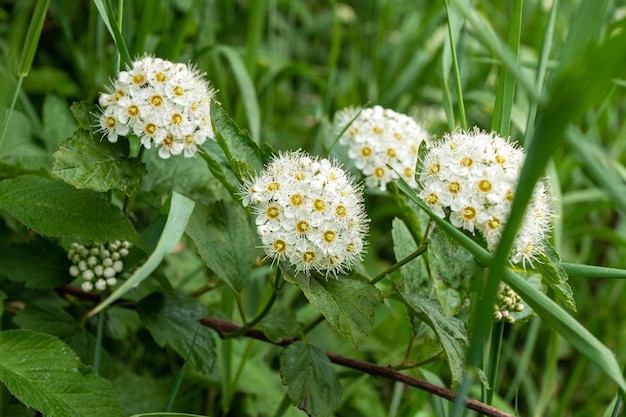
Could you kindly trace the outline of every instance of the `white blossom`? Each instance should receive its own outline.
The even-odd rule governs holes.
[[[124,262],[120,259],[127,256],[132,245],[126,241],[115,241],[107,244],[94,243],[86,246],[78,243],[72,243],[68,252],[67,257],[74,264],[69,267],[69,272],[72,277],[78,277],[83,280],[80,287],[86,292],[95,290],[103,291],[109,287],[116,285],[117,281],[116,276],[124,270]]]

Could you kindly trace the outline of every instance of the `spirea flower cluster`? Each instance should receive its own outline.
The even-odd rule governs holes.
[[[337,130],[343,133],[339,140],[340,144],[348,146],[348,155],[355,165],[364,174],[366,187],[386,190],[387,184],[398,179],[398,172],[412,188],[417,188],[415,177],[415,169],[418,157],[418,152],[421,142],[428,139],[428,134],[415,120],[408,116],[380,106],[360,110],[352,108],[343,109],[336,115],[336,122]]]
[[[127,256],[132,245],[128,242],[119,240],[106,244],[96,243],[85,246],[78,243],[72,243],[67,255],[73,264],[69,269],[70,276],[79,277],[83,279],[81,286],[86,293],[95,289],[102,292],[108,287],[116,285],[118,274],[122,272],[124,268],[123,258]]]
[[[295,267],[296,272],[309,273],[314,270],[326,275],[348,271],[354,264],[362,260],[361,254],[364,248],[364,238],[368,230],[368,220],[364,209],[362,190],[337,162],[310,156],[303,152],[287,152],[278,156],[254,179],[243,183],[242,198],[244,206],[252,206],[256,217],[257,233],[261,239],[265,253],[275,261],[286,261]]]
[[[525,307],[522,299],[515,291],[505,284],[501,283],[500,286],[500,290],[495,300],[494,313],[494,318],[497,322],[503,320],[511,324],[514,324],[516,320],[511,314],[511,313],[523,311]]]
[[[456,227],[472,232],[478,231],[484,236],[489,250],[494,250],[500,238],[510,211],[519,175],[525,156],[524,152],[502,137],[476,129],[466,132],[460,131],[446,135],[441,140],[430,147],[422,163],[423,170],[418,175],[423,188],[420,193],[420,198],[439,216],[444,217],[449,214],[449,220]],[[515,240],[510,257],[511,262],[532,263],[543,250],[543,242],[550,229],[553,216],[551,201],[544,181],[539,181],[534,190],[530,203]]]
[[[173,155],[182,154],[186,157],[192,157],[199,146],[214,135],[210,117],[210,105],[215,93],[199,71],[192,66],[146,56],[134,62],[126,71],[121,71],[106,93],[100,94],[99,101],[102,111],[99,117],[99,129],[110,142],[116,142],[119,136],[125,136],[132,132],[140,138],[142,146],[149,148],[156,145],[160,157],[166,159]]]

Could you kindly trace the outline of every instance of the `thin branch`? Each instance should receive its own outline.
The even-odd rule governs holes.
[[[369,375],[381,377],[400,382],[446,399],[450,401],[455,401],[455,393],[450,390],[397,371],[391,368],[377,365],[372,363],[351,358],[328,351],[324,352],[331,362],[343,366],[369,374]],[[213,317],[204,317],[200,322],[205,326],[212,328],[217,331],[219,335],[223,337],[225,335],[241,328],[239,324]],[[486,416],[493,417],[513,417],[513,416],[496,408],[476,400],[469,398],[465,398],[465,406]],[[296,341],[296,339],[288,338],[284,338],[277,343],[271,342],[261,331],[254,329],[250,329],[244,336],[281,346],[286,346]]]

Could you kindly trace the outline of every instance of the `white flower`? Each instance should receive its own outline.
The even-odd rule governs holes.
[[[444,217],[449,210],[449,220],[454,226],[473,233],[480,232],[486,240],[488,249],[492,251],[496,248],[510,212],[514,192],[525,156],[523,151],[495,133],[486,133],[476,128],[467,132],[459,131],[446,135],[439,141],[430,146],[421,164],[423,170],[418,173],[421,187],[420,197],[437,215]],[[544,180],[537,182],[532,198],[514,242],[510,258],[513,263],[532,263],[543,250],[543,243],[551,228],[553,215],[550,198]]]
[[[85,246],[77,243],[72,243],[68,252],[68,258],[73,264],[69,269],[70,276],[82,278],[81,288],[86,292],[91,291],[95,288],[99,291],[103,291],[108,287],[114,286],[117,282],[116,275],[123,271],[124,265],[121,259],[127,256],[132,245],[126,241],[115,241],[106,245],[97,243]]]
[[[417,162],[419,146],[424,140],[428,141],[428,134],[418,123],[409,116],[378,106],[364,109],[347,108],[338,112],[335,118],[336,131],[342,132],[339,143],[348,147],[348,156],[353,160],[355,167],[361,171],[365,177],[365,185],[369,188],[377,188],[384,192],[388,183],[397,180],[399,175],[413,187],[417,188],[415,177],[415,167]]]
[[[244,183],[240,189],[244,206],[251,205],[256,215],[257,232],[262,242],[265,253],[275,261],[287,261],[295,266],[296,271],[308,274],[314,270],[327,275],[346,271],[361,260],[364,247],[364,238],[368,230],[368,219],[364,210],[362,189],[354,184],[353,178],[346,173],[337,162],[310,156],[302,152],[287,152],[279,155],[255,178]]]
[[[99,102],[102,112],[99,117],[99,130],[111,142],[116,142],[119,136],[125,136],[132,132],[140,138],[142,146],[149,148],[155,145],[161,158],[168,159],[172,155],[183,154],[186,158],[194,156],[198,146],[202,144],[209,138],[214,138],[210,115],[210,104],[215,92],[197,69],[191,65],[177,64],[158,58],[146,56],[134,62],[126,71],[121,71],[111,87],[107,88],[107,92],[100,95]]]

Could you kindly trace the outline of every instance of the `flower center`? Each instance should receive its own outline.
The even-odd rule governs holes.
[[[396,153],[395,149],[391,148],[390,148],[388,149],[387,150],[387,154],[390,158],[394,158],[396,157]]]
[[[155,95],[150,98],[150,103],[154,108],[158,108],[162,106],[163,102],[163,100],[161,96],[159,95]]]
[[[162,83],[166,81],[167,77],[165,73],[161,72],[157,72],[156,74],[155,72],[154,78],[156,81]]]
[[[298,194],[293,194],[290,198],[291,204],[296,207],[301,205],[304,201],[302,195]]]
[[[346,247],[346,251],[350,253],[354,251],[355,247],[354,243],[350,242],[352,243],[349,243]]]
[[[428,195],[426,199],[426,203],[431,206],[435,205],[436,204],[438,200],[438,196],[434,193],[432,193]]]
[[[506,193],[505,198],[508,202],[512,202],[514,198],[514,192],[512,190],[508,190]]]
[[[180,97],[184,95],[184,89],[180,86],[176,86],[173,88],[173,92],[176,96]]]
[[[325,232],[324,233],[323,238],[326,243],[331,243],[335,240],[336,234],[334,231],[330,230],[329,230]]]
[[[145,78],[143,74],[135,74],[132,78],[132,80],[133,84],[141,86],[142,85],[145,83]]]
[[[163,145],[167,147],[169,147],[174,143],[174,139],[172,135],[168,134],[163,140]]]
[[[130,117],[134,118],[138,116],[139,114],[139,109],[137,105],[133,104],[131,104],[127,109],[127,113]]]
[[[412,178],[414,173],[412,168],[406,167],[404,170],[404,174],[406,178]]]
[[[157,129],[157,127],[154,123],[148,122],[144,127],[144,131],[147,135],[152,136],[156,133]]]
[[[363,157],[368,158],[371,156],[372,152],[372,151],[370,147],[364,146],[366,147],[361,148],[361,150],[360,152]]]
[[[492,187],[492,185],[490,181],[485,179],[483,180],[481,180],[478,184],[478,189],[483,192],[487,192],[491,191]]]
[[[448,190],[453,194],[457,194],[460,190],[460,184],[457,182],[451,182],[448,187]]]
[[[499,155],[496,155],[495,159],[496,163],[501,165],[505,163],[506,161],[506,160],[503,156]]]
[[[272,182],[267,186],[267,190],[271,192],[274,192],[279,190],[280,188],[280,184],[277,182]]]
[[[402,136],[400,133],[396,132],[393,135],[396,140],[401,141],[403,137]]]
[[[294,177],[297,181],[301,181],[305,179],[306,176],[305,175],[303,172],[299,172],[295,174]]]
[[[379,167],[375,168],[373,173],[376,178],[381,179],[385,176],[385,171],[382,167]]]
[[[316,257],[315,253],[311,251],[308,251],[304,253],[302,258],[304,263],[306,264],[310,264],[314,261]]]
[[[184,139],[184,142],[186,146],[189,146],[194,143],[194,140],[193,135],[186,135]]]
[[[314,210],[318,211],[322,211],[324,210],[326,205],[325,201],[324,201],[320,199],[316,199],[313,204]]]
[[[351,127],[348,132],[349,136],[356,136],[354,135],[358,134],[359,130],[357,127]]]
[[[283,240],[279,239],[276,239],[273,244],[273,248],[274,252],[278,253],[282,253],[286,251],[286,244]]]
[[[117,101],[119,101],[119,99],[125,96],[125,93],[121,90],[117,90],[114,94],[114,99]]]
[[[440,165],[438,164],[434,164],[430,166],[428,171],[430,175],[437,175],[440,171]]]
[[[266,209],[266,213],[267,217],[273,220],[279,217],[280,212],[278,208],[274,206],[270,206]]]
[[[171,118],[173,124],[177,126],[181,125],[183,121],[183,117],[182,115],[178,113],[174,113]]]
[[[464,219],[469,221],[473,220],[476,216],[476,212],[475,208],[471,207],[472,206],[467,206],[462,210],[461,214]]]
[[[492,217],[494,218],[489,219],[486,224],[489,229],[493,230],[497,230],[500,226],[501,222],[500,221],[497,217]]]
[[[107,128],[112,129],[114,129],[116,125],[116,118],[113,116],[108,116],[106,119],[106,124]]]
[[[296,230],[301,234],[306,234],[310,227],[310,225],[307,221],[303,220],[300,220],[296,225]]]
[[[338,217],[342,218],[346,216],[347,214],[347,210],[344,206],[340,205],[338,206],[337,206],[335,211],[337,216]]]
[[[376,126],[372,128],[372,132],[377,135],[378,135],[382,134],[383,130],[381,127],[377,126]]]
[[[462,166],[468,168],[472,166],[473,162],[473,160],[472,159],[468,157],[465,157],[461,159],[460,164]]]

